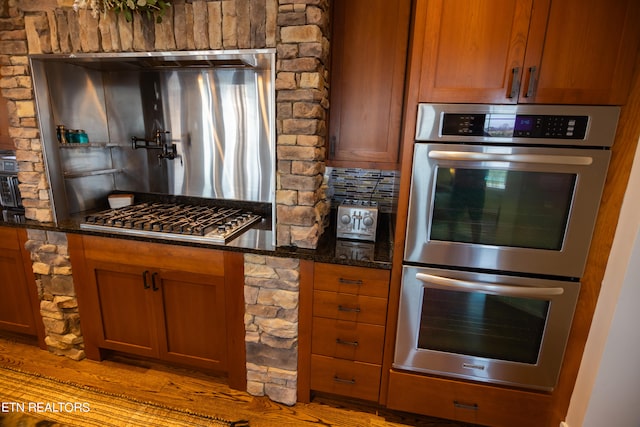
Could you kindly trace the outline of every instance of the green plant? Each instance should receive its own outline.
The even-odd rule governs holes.
[[[147,17],[151,18],[155,15],[156,22],[161,23],[167,8],[171,5],[169,1],[161,0],[74,0],[73,10],[86,9],[90,9],[93,17],[97,17],[99,13],[105,13],[112,10],[116,13],[123,13],[127,22],[131,22],[133,18],[133,13],[146,14]]]

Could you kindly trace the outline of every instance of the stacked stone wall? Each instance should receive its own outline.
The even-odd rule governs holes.
[[[81,332],[77,300],[73,281],[71,265],[67,250],[67,241],[65,233],[39,230],[28,230],[28,239],[25,246],[31,253],[38,292],[40,299],[40,312],[45,330],[45,342],[51,352],[78,360],[85,358],[84,344]]]
[[[299,260],[246,254],[244,259],[245,277],[245,320],[247,359],[247,390],[254,395],[265,395],[276,401],[287,404],[295,404],[297,396],[298,319],[299,283]]]

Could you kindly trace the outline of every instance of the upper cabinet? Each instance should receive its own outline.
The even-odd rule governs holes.
[[[333,4],[333,19],[330,94],[329,140],[328,155],[330,165],[340,167],[373,167],[385,169],[397,168],[401,125],[407,50],[409,35],[411,0],[335,0]]]
[[[640,2],[633,0],[463,0],[456,1],[435,0],[417,0],[414,52],[421,62],[420,88],[419,99],[422,102],[508,103],[532,103],[618,105],[625,104],[640,40],[640,33],[635,26],[640,19]]]

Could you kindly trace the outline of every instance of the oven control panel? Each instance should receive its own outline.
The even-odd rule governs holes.
[[[338,238],[344,238],[369,241],[375,241],[378,219],[378,207],[377,202],[373,201],[349,200],[344,200],[338,208],[336,229]]]
[[[513,138],[511,137],[524,138],[577,139],[584,139],[586,135],[589,116],[548,115],[530,115],[495,113],[471,114],[458,114],[444,113],[442,121],[441,134],[453,136],[476,136]]]

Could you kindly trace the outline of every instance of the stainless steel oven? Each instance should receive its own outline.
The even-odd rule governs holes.
[[[576,282],[411,266],[404,266],[394,368],[546,390],[551,390],[555,386],[572,320],[580,285]]]
[[[584,106],[420,104],[418,115],[405,248],[402,290],[394,364],[396,368],[548,390],[555,386],[572,320],[606,175],[619,112],[618,107]]]
[[[435,105],[421,104],[415,148],[404,261],[418,263],[570,277],[580,277],[583,272],[611,152],[606,148],[612,144],[618,116],[618,107],[497,106]]]

